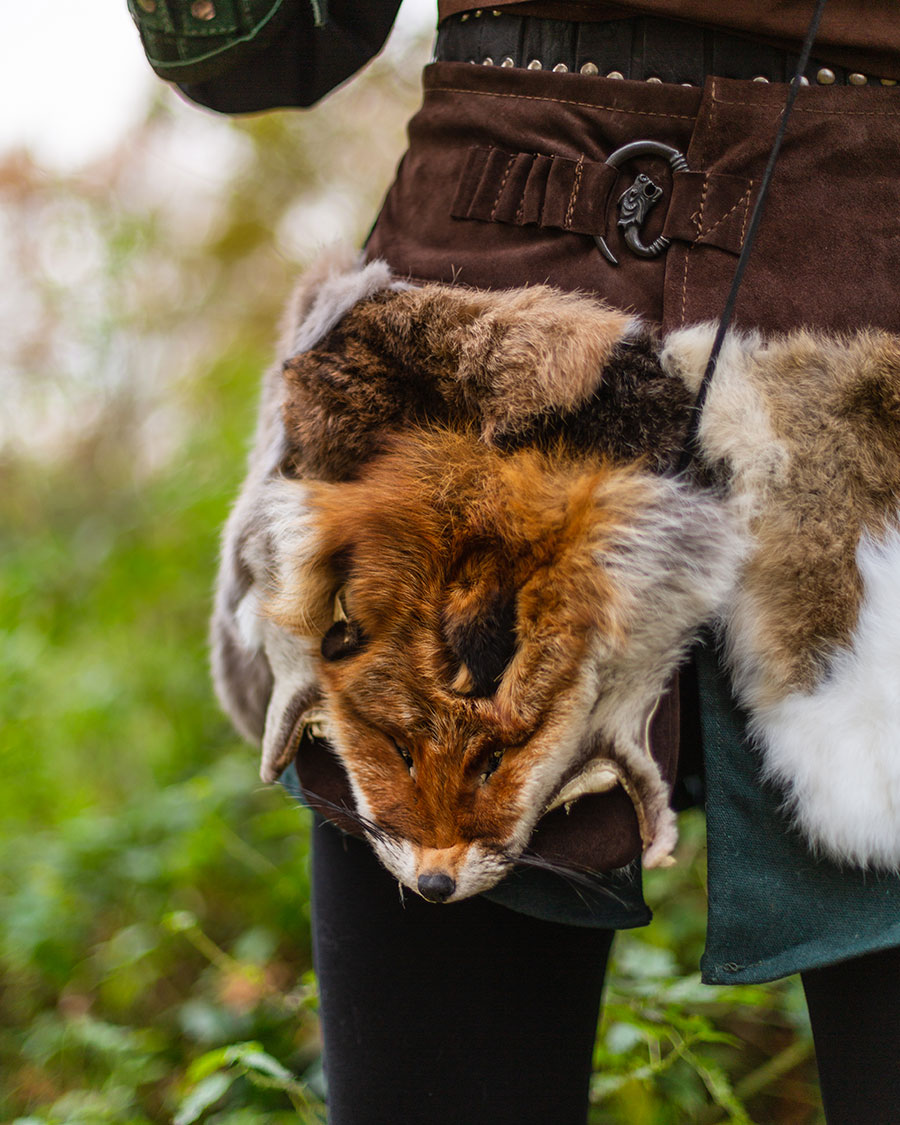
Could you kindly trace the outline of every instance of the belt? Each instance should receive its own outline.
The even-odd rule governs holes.
[[[439,26],[435,48],[435,61],[455,61],[491,66],[578,73],[609,78],[702,86],[707,76],[768,82],[790,82],[800,55],[743,37],[679,21],[649,17],[637,17],[595,22],[577,22],[509,14],[504,10],[484,8],[449,17]],[[861,86],[871,84],[894,88],[897,81],[868,75],[811,59],[803,80],[808,83]]]

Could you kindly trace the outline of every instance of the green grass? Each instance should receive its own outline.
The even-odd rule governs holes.
[[[79,463],[56,467],[20,461],[4,465],[0,482],[2,521],[2,676],[4,684],[4,784],[0,791],[2,893],[0,1079],[0,1118],[39,1112],[38,1120],[164,1121],[175,1111],[190,1062],[209,1048],[255,1038],[301,1072],[318,1055],[307,986],[296,992],[309,966],[305,817],[280,791],[259,785],[254,752],[240,744],[215,705],[208,680],[205,635],[219,530],[240,474],[262,357],[253,354],[215,367],[194,388],[200,404],[186,454],[160,474],[141,480],[126,464],[127,432],[116,451],[83,449]],[[261,1092],[243,1078],[228,1095],[239,1104],[250,1089],[262,1110],[286,1103],[283,1091]],[[172,927],[173,915],[191,925]]]

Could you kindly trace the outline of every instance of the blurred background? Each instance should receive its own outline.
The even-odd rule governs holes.
[[[298,273],[330,241],[363,241],[403,149],[405,121],[418,105],[418,73],[428,57],[434,14],[430,0],[406,0],[387,49],[361,75],[311,110],[228,120],[188,105],[151,74],[122,0],[31,0],[5,11],[0,57],[0,534],[0,828],[0,1121],[25,1123],[156,1123],[238,1125],[324,1120],[314,977],[311,973],[306,859],[307,817],[276,788],[260,786],[255,755],[219,715],[207,678],[206,631],[219,530],[242,476],[261,370],[269,363],[279,312]],[[760,988],[704,989],[697,974],[705,921],[703,817],[685,817],[679,867],[648,880],[654,925],[620,937],[597,1049],[591,1123],[822,1122],[804,1005],[796,981]]]

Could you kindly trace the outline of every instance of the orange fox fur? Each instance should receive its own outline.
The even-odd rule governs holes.
[[[322,660],[317,673],[330,733],[352,782],[358,808],[379,830],[372,844],[398,877],[415,889],[422,872],[438,868],[454,882],[456,898],[490,886],[526,843],[540,815],[588,763],[606,763],[605,787],[623,782],[636,802],[650,862],[665,862],[675,838],[664,787],[646,754],[643,729],[662,681],[642,682],[628,715],[605,720],[595,698],[597,679],[591,664],[601,658],[624,682],[641,643],[634,628],[635,590],[618,572],[618,558],[636,536],[667,535],[664,508],[679,498],[638,466],[574,457],[562,447],[501,454],[469,431],[413,429],[389,441],[351,483],[283,483],[283,503],[306,508],[315,542],[295,551],[286,539],[285,565],[264,612],[277,627],[297,636],[323,637],[331,624],[336,596],[363,641],[346,659]],[[485,685],[477,641],[465,634],[503,604],[510,605],[508,660],[497,663],[495,682]],[[665,584],[669,576],[661,573],[648,581]]]

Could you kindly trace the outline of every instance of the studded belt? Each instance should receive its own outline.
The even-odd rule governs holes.
[[[456,61],[491,66],[580,73],[589,76],[702,86],[707,76],[768,82],[789,82],[795,71],[799,55],[751,39],[678,21],[645,16],[596,22],[576,22],[514,15],[502,10],[485,8],[447,18],[439,27],[435,49],[435,61]],[[897,81],[863,74],[822,61],[810,60],[804,81],[821,85],[835,84],[897,86]]]

